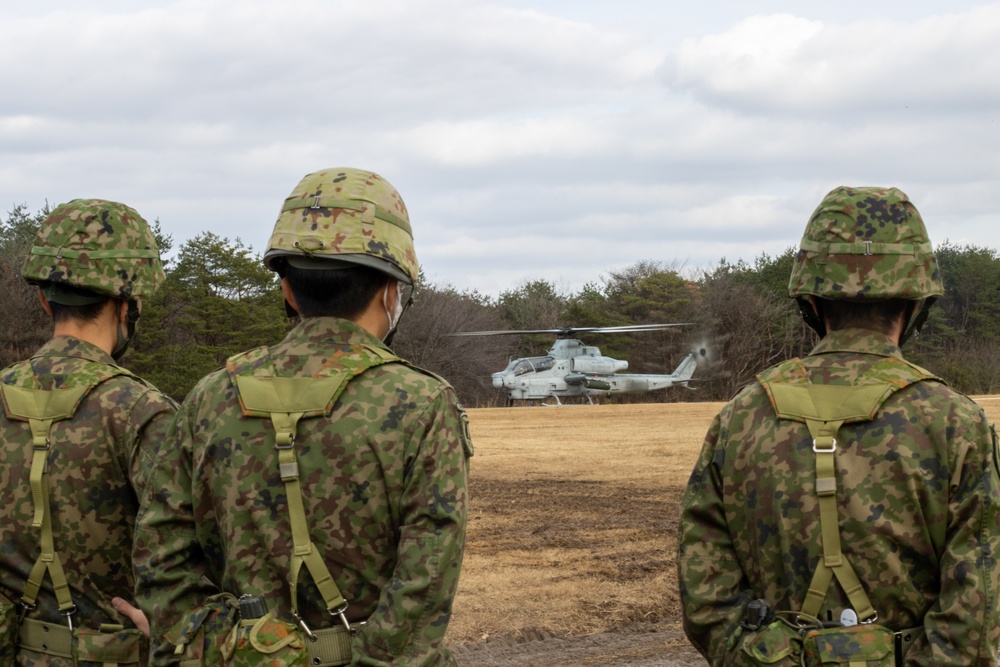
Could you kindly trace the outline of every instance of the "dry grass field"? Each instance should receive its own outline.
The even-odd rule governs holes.
[[[466,553],[460,588],[447,638],[462,666],[555,664],[703,665],[680,633],[675,571],[675,543],[679,502],[703,437],[721,402],[584,406],[500,408],[469,410],[476,453],[472,463],[470,515]],[[979,399],[992,422],[1000,419],[1000,396]],[[529,644],[549,645],[548,652],[499,659],[500,653],[513,656]],[[636,637],[641,637],[660,658],[644,659]],[[573,652],[594,636],[602,638],[591,648]],[[614,649],[616,636],[632,637]],[[672,652],[684,658],[679,661],[662,657]],[[532,640],[556,637],[546,643]]]

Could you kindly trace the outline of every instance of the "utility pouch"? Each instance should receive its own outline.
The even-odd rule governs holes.
[[[0,593],[0,667],[13,667],[17,653],[19,609],[4,596]]]
[[[107,667],[111,665],[129,666],[134,665],[144,665],[148,663],[148,644],[144,635],[137,629],[125,629],[119,625],[106,625],[99,631],[83,628],[76,629],[73,633],[75,646],[74,665],[81,667]]]
[[[164,640],[175,648],[173,652],[177,659],[179,667],[218,667],[226,664],[233,654],[232,637],[235,629],[238,603],[234,595],[222,593],[210,597],[203,605],[184,614],[179,621],[164,634]]]
[[[799,667],[802,653],[803,641],[800,628],[787,620],[780,617],[771,623],[756,630],[741,629],[742,635],[737,646],[729,652],[726,663],[727,667],[753,667],[763,665],[774,667]]]
[[[273,618],[269,612],[260,618],[242,619],[238,625],[233,662],[233,667],[305,667],[309,664],[303,632],[296,626]]]
[[[241,620],[237,629],[233,667],[336,667],[349,664],[351,660],[350,633],[342,626],[311,631],[311,637],[307,636],[298,626],[274,619],[269,611],[264,617]]]
[[[894,642],[894,633],[884,626],[872,624],[862,624],[853,626],[828,628],[808,631],[804,638],[804,666],[809,667],[833,666],[842,665],[872,667],[893,667],[895,663]]]

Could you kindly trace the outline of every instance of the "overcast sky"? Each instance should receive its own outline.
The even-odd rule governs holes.
[[[123,200],[173,235],[176,245],[208,230],[263,250],[281,202],[303,175],[324,167],[353,166],[375,170],[396,186],[409,207],[420,262],[431,281],[495,295],[531,279],[545,278],[567,293],[641,260],[654,260],[692,272],[719,262],[779,253],[797,242],[808,216],[826,191],[838,185],[894,185],[906,191],[922,213],[934,241],[1000,247],[1000,3],[905,0],[772,1],[564,0],[327,0],[45,1],[2,4],[0,29],[0,212],[22,203],[34,210],[81,196]]]

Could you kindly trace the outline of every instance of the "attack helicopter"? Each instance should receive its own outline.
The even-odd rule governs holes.
[[[452,336],[480,336],[534,334],[555,334],[557,338],[545,356],[513,359],[504,370],[492,374],[493,387],[506,390],[510,404],[517,400],[545,403],[551,397],[557,405],[562,405],[561,397],[585,397],[589,404],[593,404],[593,397],[611,394],[647,392],[679,385],[687,387],[697,366],[698,358],[707,356],[704,348],[689,353],[671,374],[623,374],[618,372],[628,369],[628,361],[602,356],[599,348],[585,344],[573,336],[583,333],[625,333],[660,330],[691,325],[687,323],[652,324],[600,327],[570,327],[558,329],[455,332]]]

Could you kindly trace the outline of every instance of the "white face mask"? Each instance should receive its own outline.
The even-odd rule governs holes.
[[[383,293],[383,306],[389,322],[389,328],[388,332],[392,332],[396,327],[401,316],[403,308],[401,284],[397,279],[396,284],[396,298],[392,312],[390,313],[387,303],[388,299],[388,287]]]

